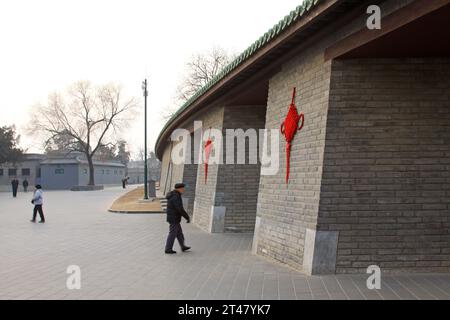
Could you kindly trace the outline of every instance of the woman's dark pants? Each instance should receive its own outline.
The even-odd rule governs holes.
[[[43,212],[42,205],[36,205],[34,206],[33,215],[33,221],[35,221],[37,213],[39,212],[39,214],[41,221],[45,221],[45,220]]]

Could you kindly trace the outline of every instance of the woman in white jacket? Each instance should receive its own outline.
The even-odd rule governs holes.
[[[36,185],[35,188],[35,192],[31,201],[32,204],[34,204],[33,216],[33,220],[29,220],[34,223],[36,222],[36,216],[39,211],[40,219],[39,223],[45,223],[45,218],[44,216],[42,207],[43,203],[43,194],[41,185]]]

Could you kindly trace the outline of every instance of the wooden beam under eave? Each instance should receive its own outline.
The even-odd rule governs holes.
[[[417,0],[412,3],[394,12],[387,16],[382,18],[381,22],[382,26],[380,30],[370,30],[367,28],[362,29],[339,41],[326,49],[324,55],[325,62],[326,61],[337,58],[351,51],[368,43],[412,22],[413,21],[424,16],[449,4],[450,4],[450,0]]]

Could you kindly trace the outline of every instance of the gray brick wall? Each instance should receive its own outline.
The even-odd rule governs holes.
[[[234,165],[228,164],[221,166],[219,170],[215,204],[217,206],[225,206],[226,210],[224,232],[253,232],[255,225],[256,211],[260,172],[260,164],[249,164],[249,153],[258,154],[258,148],[250,147],[248,141],[246,143],[246,157],[245,164],[237,164],[237,139],[234,139],[235,161]],[[226,139],[226,129],[234,129],[239,128],[245,131],[250,128],[255,129],[258,135],[258,129],[263,129],[265,125],[265,116],[266,110],[265,106],[234,106],[225,108],[223,133],[225,138],[224,141],[224,146],[229,143]],[[224,148],[224,160],[226,156],[226,148]]]
[[[224,232],[252,232],[255,224],[257,195],[258,189],[260,168],[259,164],[251,165],[236,164],[232,165],[226,164],[217,165],[209,164],[207,181],[205,184],[204,164],[198,166],[195,196],[194,222],[205,230],[210,231],[212,206],[226,207]],[[249,128],[264,128],[265,114],[265,108],[260,106],[235,106],[231,107],[216,107],[205,113],[198,120],[203,120],[203,129],[205,133],[211,127],[221,130],[223,134],[222,159],[226,158],[226,129],[241,128],[245,130]]]
[[[194,164],[195,153],[194,152],[194,138],[192,132],[191,137],[191,144],[190,165],[187,161],[185,165],[184,165],[182,182],[186,184],[185,193],[183,194],[183,198],[187,204],[185,208],[189,215],[193,215],[194,204],[196,188],[197,181],[198,167],[200,167],[196,164]]]
[[[214,204],[218,170],[219,165],[215,164],[209,164],[208,169],[208,174],[207,183],[205,183],[204,164],[198,165],[197,175],[197,179],[195,195],[194,214],[194,223],[204,230],[209,231],[211,212],[211,208]],[[224,108],[223,106],[215,106],[217,107],[212,107],[195,118],[196,120],[203,121],[203,129],[205,133],[210,127],[221,130],[223,126]]]
[[[167,184],[168,186],[168,191],[172,190],[175,184],[183,181],[185,165],[183,164],[176,164],[172,163],[171,165],[171,169],[172,171],[170,177],[169,183]],[[176,144],[176,142],[174,142],[174,147]]]
[[[284,64],[281,71],[270,79],[269,94],[266,117],[266,128],[278,130],[287,113],[291,96],[292,87],[298,87],[297,107],[305,113],[305,126],[296,136],[292,145],[291,158],[291,173],[289,186],[284,181],[286,167],[285,160],[285,142],[283,137],[280,142],[280,170],[277,175],[269,176],[261,176],[258,198],[257,215],[259,222],[259,228],[255,237],[255,253],[288,265],[299,270],[303,270],[303,259],[306,229],[316,230],[319,211],[319,205],[323,167],[327,165],[324,161],[324,152],[327,121],[331,72],[331,62],[325,61],[323,56],[325,49],[337,41],[365,27],[367,16],[364,10],[361,15],[338,30],[330,29],[326,37],[307,48],[296,57]],[[411,0],[387,1],[381,4],[382,16],[387,15],[411,2]]]
[[[450,250],[448,230],[449,195],[448,104],[448,61],[377,61],[369,64],[366,69],[361,62],[326,62],[323,57],[324,50],[336,41],[364,27],[367,16],[364,12],[339,30],[331,29],[325,38],[307,48],[283,66],[281,71],[270,79],[265,128],[278,130],[288,111],[292,87],[297,87],[297,106],[305,115],[305,126],[296,136],[292,144],[290,184],[285,184],[285,140],[280,141],[280,171],[274,176],[260,176],[257,209],[256,253],[302,270],[306,229],[325,231],[339,231],[337,263],[337,272],[362,272],[371,263],[379,263],[383,269],[393,268],[424,271],[433,270],[448,270]],[[204,230],[210,229],[211,208],[217,204],[233,208],[232,214],[226,216],[226,224],[251,227],[250,212],[241,213],[239,204],[254,199],[252,194],[242,195],[242,181],[235,180],[235,176],[244,176],[247,168],[210,165],[208,183],[204,183],[204,166],[200,165],[197,171],[194,220]],[[204,121],[204,127],[226,128],[229,119],[232,127],[237,127],[226,107],[202,109],[195,118]],[[381,4],[383,17],[413,0],[392,1]],[[418,108],[426,109],[424,119],[418,118]],[[252,173],[244,179],[249,182],[257,176]],[[365,110],[365,119],[357,112]],[[419,73],[412,73],[413,64]],[[414,97],[416,105],[410,105]],[[426,152],[429,158],[423,157]]]
[[[193,214],[194,204],[195,197],[197,173],[198,165],[186,165],[184,169],[184,176],[182,181],[186,184],[185,192],[182,197],[186,200],[187,204],[185,207],[185,209],[192,218]]]
[[[165,151],[163,156],[160,187],[164,195],[171,191],[176,183],[184,181],[184,176],[186,173],[185,164],[175,164],[170,160],[171,154],[171,150],[170,145]],[[176,147],[177,142],[172,142],[173,145],[172,149]],[[187,173],[190,174],[190,172]]]
[[[302,269],[303,257],[303,247],[306,228],[315,229],[318,213],[324,142],[328,100],[329,80],[331,68],[331,63],[324,63],[322,53],[314,50],[309,50],[283,67],[282,71],[270,80],[268,104],[266,118],[266,128],[279,129],[286,116],[291,99],[292,88],[297,86],[297,95],[296,102],[298,110],[305,113],[305,124],[303,128],[295,137],[292,144],[290,164],[291,168],[289,185],[285,184],[286,163],[285,150],[286,143],[280,133],[280,169],[277,175],[261,176],[260,183],[257,214],[261,219],[258,237],[257,254],[285,263],[298,269]]]
[[[173,189],[175,183],[182,182],[186,184],[185,192],[183,196],[186,211],[192,216],[195,196],[197,172],[198,165],[193,164],[193,159],[191,159],[191,164],[174,164],[170,159],[171,148],[170,145],[165,149],[163,156],[161,170],[160,189],[164,195]],[[173,146],[172,149],[176,147],[177,142],[172,142]],[[193,152],[191,152],[191,157],[193,157]],[[191,145],[193,148],[193,143]]]
[[[161,171],[160,186],[160,190],[164,196],[168,191],[170,191],[171,186],[170,185],[171,174],[170,155],[171,150],[170,148],[170,144],[169,142],[168,147],[165,148],[161,162]]]
[[[322,186],[318,224],[318,229],[339,231],[337,263],[337,272],[363,272],[370,264],[378,264],[383,270],[391,269],[415,271],[450,271],[450,60],[424,60],[420,59],[392,60],[361,60],[337,61],[333,63]]]

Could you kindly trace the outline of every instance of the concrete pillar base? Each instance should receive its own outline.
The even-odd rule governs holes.
[[[261,217],[256,216],[255,226],[252,245],[252,251],[251,249],[252,254],[257,254],[258,240],[259,230],[261,222]]]
[[[222,233],[224,232],[225,222],[225,217],[226,207],[222,206],[213,206],[211,207],[210,228],[210,232],[213,233]]]
[[[311,229],[306,229],[305,238],[303,262],[303,268],[304,272],[310,275],[317,274],[334,274],[335,272],[337,251],[338,237],[338,231],[319,231]]]

